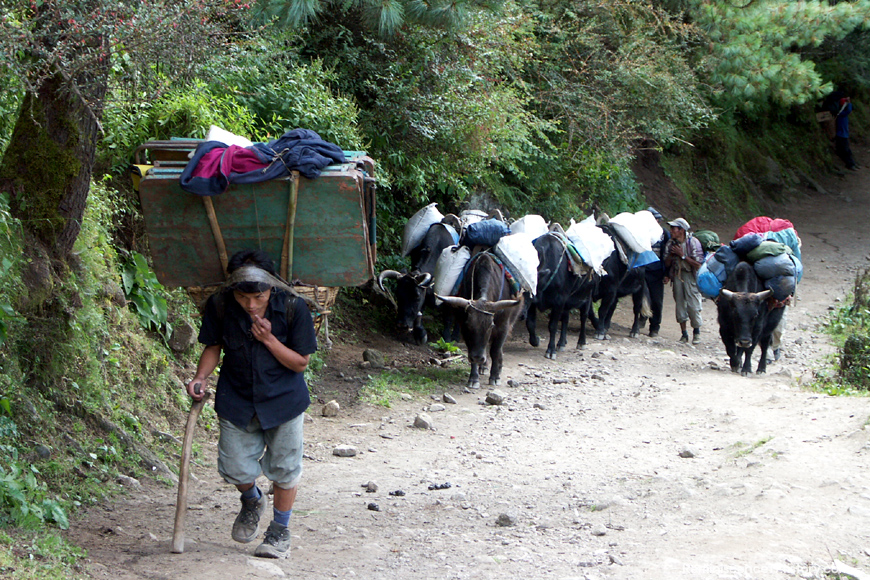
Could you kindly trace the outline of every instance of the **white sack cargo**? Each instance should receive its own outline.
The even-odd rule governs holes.
[[[251,140],[245,137],[238,135],[214,125],[211,125],[205,137],[205,141],[215,141],[222,142],[227,145],[235,145],[241,147],[251,147],[253,144]]]
[[[421,243],[431,225],[442,222],[443,216],[437,208],[437,203],[431,203],[417,212],[410,218],[405,227],[403,235],[402,256],[406,256]]]
[[[652,237],[651,229],[648,222],[640,215],[627,212],[623,212],[610,219],[609,223],[622,241],[628,246],[627,250],[639,253],[647,252],[652,250],[651,236]],[[646,212],[649,216],[655,222],[654,218],[650,212]],[[661,229],[656,223],[656,227],[661,231]]]
[[[645,231],[649,233],[650,244],[654,245],[660,241],[664,233],[663,229],[651,212],[647,210],[642,210],[635,213],[639,221],[642,225]]]
[[[234,145],[241,147],[250,147],[253,145],[252,141],[242,136],[238,135],[214,125],[211,125],[205,137],[204,141],[217,141],[226,144],[227,146]],[[192,150],[188,155],[188,159],[192,159],[196,150]]]
[[[433,290],[436,295],[445,296],[453,295],[453,291],[465,267],[471,256],[470,248],[466,246],[453,245],[448,247],[443,250],[437,261],[433,277]],[[439,306],[442,301],[436,298],[436,304]]]
[[[604,261],[612,254],[615,248],[612,239],[600,228],[596,226],[594,217],[591,216],[576,224],[572,218],[571,225],[565,233],[570,242],[574,245],[584,262],[596,272],[601,275],[606,274],[602,266]]]
[[[463,227],[464,227],[472,223],[475,223],[484,220],[488,218],[488,214],[480,210],[465,210],[461,212],[459,217]]]
[[[531,235],[533,240],[548,233],[548,225],[545,219],[539,215],[529,214],[517,220],[510,225],[510,230],[512,234],[519,233],[526,233]]]
[[[534,297],[536,293],[537,279],[537,271],[539,260],[531,235],[526,233],[517,233],[501,238],[495,246],[494,251],[497,257],[501,259],[509,270],[517,279],[523,289],[527,291]]]

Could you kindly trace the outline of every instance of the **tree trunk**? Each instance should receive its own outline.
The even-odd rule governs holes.
[[[77,79],[76,88],[71,91],[69,80],[58,74],[42,83],[37,92],[26,95],[11,139],[0,166],[0,191],[9,193],[11,211],[57,258],[64,259],[72,249],[80,230],[92,174],[103,102],[107,87],[106,66],[87,79]]]

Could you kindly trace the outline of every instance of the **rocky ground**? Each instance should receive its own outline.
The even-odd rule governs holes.
[[[731,373],[718,334],[714,304],[705,301],[703,343],[697,347],[679,344],[672,301],[667,295],[664,330],[659,338],[627,339],[628,307],[622,304],[609,341],[592,341],[587,351],[565,350],[553,362],[528,345],[525,329],[518,327],[506,348],[504,403],[486,404],[487,391],[463,393],[463,384],[448,384],[432,399],[408,397],[389,408],[343,404],[338,416],[325,419],[315,403],[306,424],[305,474],[292,519],[293,546],[289,559],[266,561],[252,558],[255,545],[238,545],[230,539],[230,526],[239,506],[236,491],[220,481],[214,467],[214,442],[200,430],[196,441],[205,449],[190,489],[186,552],[170,554],[176,489],[146,479],[112,504],[95,508],[75,523],[68,537],[89,551],[88,569],[94,577],[120,579],[306,578],[433,579],[547,578],[562,579],[823,579],[835,566],[870,579],[870,526],[870,398],[829,397],[806,386],[833,350],[819,325],[849,292],[857,270],[868,265],[869,174],[864,170],[833,178],[769,214],[792,219],[802,237],[805,274],[791,312],[781,360],[768,366],[768,374],[745,378]],[[338,382],[363,373],[358,368],[329,362],[324,375]],[[417,355],[388,337],[376,345],[392,358]],[[364,345],[335,342],[346,360],[360,360]],[[701,224],[729,240],[739,224]],[[415,417],[426,412],[433,429],[414,428]],[[338,457],[333,450],[342,445],[356,449],[353,457]],[[570,338],[572,348],[578,332],[574,321]]]

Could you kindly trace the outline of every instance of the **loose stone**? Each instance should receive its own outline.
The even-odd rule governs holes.
[[[424,429],[433,429],[433,422],[431,418],[427,413],[421,413],[416,416],[413,424],[415,428]]]
[[[336,417],[340,410],[340,406],[338,402],[334,400],[331,400],[322,407],[321,413],[323,417]]]
[[[490,405],[500,405],[504,403],[505,399],[505,394],[497,390],[494,390],[487,393],[486,396],[485,402]]]
[[[337,445],[333,450],[333,455],[340,457],[353,457],[357,455],[358,451],[355,447],[348,445]]]

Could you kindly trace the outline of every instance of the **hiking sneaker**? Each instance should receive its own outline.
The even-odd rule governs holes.
[[[700,330],[696,328],[693,332],[693,335],[692,344],[695,345],[699,344],[701,340],[700,339]]]
[[[679,340],[680,343],[688,343],[689,340],[687,332],[683,332],[681,337]]]
[[[248,543],[256,539],[259,532],[259,519],[266,509],[268,501],[265,493],[257,500],[246,500],[242,499],[242,507],[234,522],[232,529],[232,538],[236,541],[242,543]]]
[[[650,330],[649,335],[650,338],[653,338],[658,337],[659,333],[659,331],[657,330]]]
[[[290,548],[290,535],[289,528],[272,520],[267,530],[263,541],[256,549],[254,553],[255,557],[270,558],[283,558],[287,556]]]

